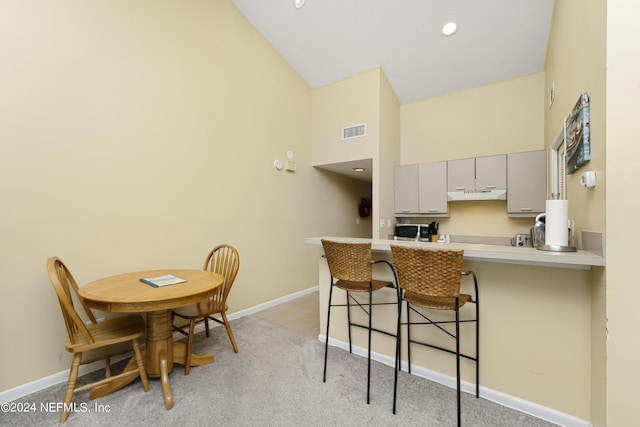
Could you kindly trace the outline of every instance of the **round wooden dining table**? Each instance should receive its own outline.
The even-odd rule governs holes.
[[[151,378],[160,378],[165,402],[166,410],[173,408],[173,398],[168,377],[175,363],[186,364],[186,345],[181,342],[173,342],[171,309],[210,298],[225,279],[219,274],[204,270],[172,269],[162,269],[127,273],[100,279],[89,283],[79,288],[79,295],[87,305],[94,309],[111,312],[146,313],[147,325],[146,348],[143,350],[147,375]],[[121,381],[94,388],[89,398],[93,399],[104,396],[122,387],[136,378],[131,376]],[[171,275],[187,281],[181,283],[158,287],[144,283],[139,279],[159,277],[165,275]],[[197,366],[213,363],[214,359],[212,354],[195,355],[191,356],[190,366]],[[136,366],[135,355],[129,362],[125,370]]]

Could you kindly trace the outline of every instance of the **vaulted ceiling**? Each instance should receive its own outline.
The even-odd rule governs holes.
[[[528,74],[543,71],[554,0],[305,0],[303,8],[295,8],[292,0],[230,0],[313,89],[381,66],[399,100],[403,104]],[[371,181],[371,159],[323,166],[327,169],[361,180]],[[451,36],[443,36],[442,29],[445,23],[454,21],[458,30]],[[354,167],[365,167],[365,173],[354,173]]]
[[[235,5],[313,89],[368,70],[381,66],[402,104],[519,76],[543,70],[554,0],[306,0],[303,8],[295,9],[292,0],[231,0]],[[459,27],[452,36],[444,36],[441,31],[444,24],[454,20]]]

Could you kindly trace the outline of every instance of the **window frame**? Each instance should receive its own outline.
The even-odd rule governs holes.
[[[567,199],[567,191],[566,180],[567,176],[566,171],[566,117],[563,121],[563,126],[556,134],[551,143],[550,158],[550,187],[551,199],[555,193],[557,199]]]

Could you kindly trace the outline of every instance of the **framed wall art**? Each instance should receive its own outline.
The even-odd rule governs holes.
[[[588,92],[583,92],[566,120],[565,134],[566,160],[566,173],[571,174],[590,161],[590,130],[589,107],[589,96]]]

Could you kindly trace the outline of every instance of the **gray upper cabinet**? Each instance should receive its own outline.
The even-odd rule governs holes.
[[[399,166],[395,167],[395,212],[397,216],[448,216],[447,189],[447,161],[437,162]]]
[[[509,216],[514,216],[531,217],[536,215],[545,211],[547,188],[547,173],[546,150],[535,151],[507,154],[508,197],[507,202],[507,209]]]
[[[419,214],[419,165],[415,164],[411,165],[397,166],[394,173],[395,177],[394,184],[395,214]]]
[[[448,191],[453,192],[465,191],[469,192],[487,190],[506,189],[507,180],[506,165],[506,155],[491,156],[454,160],[448,161]]]
[[[397,217],[442,217],[449,216],[449,200],[452,195],[447,192],[477,192],[468,196],[477,197],[496,192],[487,192],[487,190],[506,190],[507,204],[507,214],[512,217],[533,217],[545,210],[547,190],[547,166],[545,150],[534,151],[456,160],[397,166],[395,170],[395,212]],[[505,200],[499,199],[465,198],[460,200]]]
[[[420,213],[437,216],[448,215],[447,184],[447,161],[419,164],[419,207]]]
[[[475,159],[476,177],[476,190],[503,190],[507,188],[507,166],[506,155],[496,155],[494,156],[480,157]]]
[[[447,162],[448,191],[474,191],[475,187],[475,159],[473,158],[465,159],[451,160]]]

